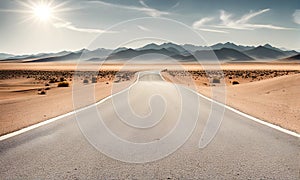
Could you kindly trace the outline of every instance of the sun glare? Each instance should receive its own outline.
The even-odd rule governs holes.
[[[49,5],[41,4],[40,5],[36,5],[33,10],[34,16],[40,20],[43,21],[47,21],[51,18],[52,14],[52,9]]]
[[[27,15],[26,16],[22,22],[26,22],[32,20],[34,20],[31,22],[37,22],[47,23],[51,21],[59,22],[63,22],[63,20],[58,17],[59,13],[69,11],[73,9],[71,8],[64,8],[64,7],[68,2],[69,1],[64,1],[60,3],[54,3],[54,0],[28,0],[24,1],[18,1],[18,3],[27,9],[16,10],[18,11],[16,12],[24,13]]]

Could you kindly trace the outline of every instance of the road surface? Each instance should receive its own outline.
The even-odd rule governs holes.
[[[132,87],[92,108],[85,109],[77,114],[77,119],[72,115],[16,136],[0,141],[0,179],[299,179],[300,156],[299,152],[300,147],[299,138],[284,133],[253,121],[232,111],[225,109],[222,123],[216,135],[210,143],[203,149],[199,148],[199,140],[204,129],[211,112],[211,102],[198,96],[185,88],[179,88],[165,81],[156,73],[144,73]],[[139,143],[154,141],[158,142],[174,128],[179,116],[188,124],[194,124],[190,119],[197,117],[197,123],[195,128],[190,135],[186,142],[178,150],[163,158],[149,163],[128,163],[113,159],[101,152],[101,145],[89,143],[97,140],[98,136],[105,137],[104,131],[92,118],[91,111],[96,109],[108,128],[118,136],[128,141]],[[134,157],[136,152],[130,149],[120,148],[117,152],[124,152],[123,157],[130,161],[139,160],[140,156]],[[104,151],[114,148],[113,140],[106,142],[107,148],[102,149]],[[141,154],[149,159],[152,152],[151,147]],[[185,140],[179,138],[177,142],[174,138],[169,140],[176,143]],[[123,158],[117,153],[111,152],[113,156]],[[196,107],[198,114],[193,114]],[[200,101],[199,107],[194,103]],[[129,127],[129,123],[137,127]],[[125,96],[129,101],[124,101]],[[171,142],[165,143],[172,146]],[[158,118],[161,122],[155,122]],[[117,113],[113,109],[118,109]],[[128,154],[133,156],[127,157]],[[142,121],[138,121],[139,117]]]

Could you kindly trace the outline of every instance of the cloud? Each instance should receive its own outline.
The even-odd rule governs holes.
[[[294,11],[296,12],[293,13],[293,19],[296,24],[300,24],[300,10],[298,9]]]
[[[137,25],[138,28],[144,31],[146,31],[150,32],[151,30],[143,26],[139,25]]]
[[[145,7],[149,8],[149,7],[143,0],[139,0],[139,3]]]
[[[222,10],[221,9],[220,15],[221,25],[218,25],[214,27],[221,28],[233,29],[252,30],[264,28],[265,29],[284,30],[288,30],[292,28],[289,28],[268,24],[257,24],[249,23],[250,20],[257,16],[267,12],[271,10],[269,9],[262,9],[264,10],[255,11],[251,11],[240,18],[236,20],[233,19],[233,14],[227,13],[226,11]]]
[[[203,18],[199,20],[194,22],[193,24],[193,28],[197,29],[198,28],[206,24],[207,23],[212,21],[213,20],[215,19],[212,17],[206,17],[204,18]]]
[[[235,22],[238,24],[242,24],[247,23],[250,19],[254,18],[254,17],[264,13],[270,11],[269,7],[268,9],[265,9],[255,12],[250,11],[250,13],[246,14],[240,18],[240,19]]]
[[[230,24],[231,22],[230,18],[231,18],[232,15],[223,10],[221,10],[220,13],[220,20],[222,20],[223,24]]]
[[[201,28],[197,28],[197,30],[209,32],[222,33],[227,33],[229,32],[221,30],[211,29]]]
[[[143,6],[149,8],[150,8],[145,2],[145,0],[139,0],[139,3]],[[171,8],[170,9],[178,7],[180,4],[179,0],[175,5],[171,6]]]
[[[118,8],[130,10],[134,11],[138,11],[153,17],[157,17],[165,15],[169,15],[170,13],[168,12],[160,11],[156,9],[151,8],[148,6],[140,7],[136,6],[132,6],[116,4],[109,3],[98,0],[92,0],[85,3],[93,3],[97,4],[114,8]]]
[[[99,29],[85,28],[80,28],[75,26],[70,22],[66,21],[62,19],[57,19],[58,21],[54,23],[53,22],[54,27],[59,28],[63,28],[75,31],[89,33],[117,33],[113,31],[108,31]]]
[[[223,33],[228,33],[225,31],[220,30],[205,28],[202,27],[204,26],[206,26],[204,25],[214,20],[214,18],[212,17],[206,17],[204,18],[203,18],[199,20],[194,22],[192,26],[195,29],[208,32]]]
[[[193,28],[201,30],[201,29],[208,30],[212,32],[219,32],[219,31],[223,33],[227,31],[219,30],[222,29],[227,29],[248,30],[263,29],[284,30],[291,30],[292,28],[277,26],[269,24],[259,24],[249,23],[249,21],[255,17],[267,12],[271,10],[267,8],[268,9],[264,9],[257,11],[251,11],[248,13],[243,15],[242,17],[233,19],[234,15],[225,11],[226,10],[220,10],[220,13],[219,18],[215,18],[209,17],[203,18],[193,23]],[[213,19],[218,19],[218,21],[214,21],[212,24]]]

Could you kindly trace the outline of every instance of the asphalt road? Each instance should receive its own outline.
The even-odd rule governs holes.
[[[222,108],[213,111],[216,117],[224,115],[222,123],[216,134],[208,145],[204,148],[199,148],[199,141],[203,132],[206,128],[206,123],[209,117],[215,117],[211,113],[212,103],[185,88],[166,82],[156,73],[144,73],[139,76],[139,81],[129,89],[118,94],[97,105],[77,113],[77,120],[73,115],[10,138],[0,142],[0,179],[299,179],[300,155],[300,139],[258,123],[227,109],[223,113]],[[131,162],[150,161],[146,163],[131,163],[119,161],[113,158]],[[111,130],[116,135],[106,134],[107,129]],[[116,141],[115,136],[121,137],[124,141]],[[132,147],[123,142],[135,142]],[[172,153],[161,159],[159,158],[168,152]],[[148,145],[138,146],[143,143]],[[99,117],[103,122],[99,123]],[[147,142],[153,142],[150,146]],[[209,131],[214,133],[214,129]]]

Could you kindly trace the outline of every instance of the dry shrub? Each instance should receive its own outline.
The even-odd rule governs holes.
[[[215,77],[214,77],[212,81],[212,83],[220,83],[220,79]]]
[[[84,84],[88,84],[89,82],[89,80],[88,79],[84,79],[83,82]]]
[[[46,91],[44,90],[41,91],[37,94],[42,95],[46,95]]]
[[[92,77],[92,81],[91,79],[92,83],[97,83],[97,77]]]
[[[238,81],[234,81],[233,80],[232,85],[236,85],[240,83]]]
[[[59,82],[58,85],[58,87],[68,87],[69,85],[69,83],[65,81],[61,82]]]

